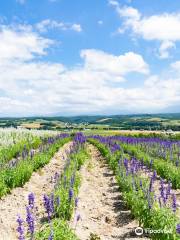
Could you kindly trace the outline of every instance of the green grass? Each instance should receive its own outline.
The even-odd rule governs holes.
[[[53,240],[79,240],[76,236],[72,230],[68,225],[67,221],[66,221],[62,219],[61,220],[57,219],[53,219],[51,223],[51,228],[49,224],[44,224],[41,229],[37,234],[34,239],[35,240],[47,240],[49,237],[51,233],[51,229],[53,229]]]

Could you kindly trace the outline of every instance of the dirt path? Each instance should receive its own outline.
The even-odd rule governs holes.
[[[44,194],[50,193],[53,189],[54,183],[51,178],[54,177],[55,173],[61,173],[65,164],[66,152],[70,149],[71,143],[67,143],[58,151],[52,159],[49,164],[48,164],[43,168],[36,172],[34,172],[29,181],[22,187],[13,189],[11,193],[0,200],[0,240],[17,240],[16,232],[17,224],[16,225],[17,214],[20,214],[25,220],[25,207],[27,203],[27,198],[29,193],[33,192],[35,195],[35,204],[38,208],[38,212],[41,216],[43,213],[42,199]]]
[[[138,226],[138,222],[132,218],[131,213],[127,208],[123,200],[114,176],[112,172],[108,167],[104,160],[97,149],[93,146],[89,144],[88,149],[92,157],[90,161],[81,169],[82,183],[79,194],[79,201],[77,210],[75,215],[80,214],[81,218],[76,227],[75,232],[80,239],[81,240],[93,239],[94,240],[116,240],[123,239],[121,240],[130,239],[138,239],[133,230]],[[75,228],[75,221],[70,225]],[[145,238],[139,238],[142,239],[147,239]]]

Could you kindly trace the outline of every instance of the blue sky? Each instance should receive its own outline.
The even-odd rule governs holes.
[[[174,112],[179,112],[180,104],[180,31],[180,4],[178,0],[148,0],[144,1],[140,0],[98,0],[77,1],[63,0],[8,0],[0,2],[0,103],[2,107],[0,111],[1,116],[50,115],[56,114],[63,115],[143,113]]]

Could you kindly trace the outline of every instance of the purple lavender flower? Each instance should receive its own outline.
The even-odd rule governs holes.
[[[54,194],[52,193],[50,197],[50,203],[51,213],[54,213]]]
[[[79,132],[78,134],[77,132],[74,138],[74,140],[77,144],[81,145],[85,143],[86,141],[86,137],[82,134],[84,133]]]
[[[149,188],[149,192],[152,192],[153,190],[153,177],[151,177],[150,182]]]
[[[76,221],[78,222],[81,218],[80,214],[79,213],[76,217]]]
[[[160,186],[161,184],[160,189],[161,198],[163,199],[164,204],[166,204],[166,198],[165,193],[164,182],[162,178],[160,181]]]
[[[177,224],[176,227],[176,231],[179,235],[180,233],[180,224]]]
[[[172,182],[168,181],[168,185],[166,191],[166,200],[168,200],[169,195],[170,197],[171,191],[171,183]]]
[[[28,200],[29,208],[30,206],[33,210],[34,206],[35,197],[33,193],[30,193],[28,196]]]
[[[71,187],[73,187],[75,181],[75,177],[74,174],[71,178],[70,183]]]
[[[34,219],[33,215],[31,211],[31,208],[30,207],[26,207],[26,221],[28,225],[28,232],[30,233],[31,237],[32,238],[34,234],[35,227],[34,226]]]
[[[24,229],[23,224],[24,222],[22,218],[18,215],[17,222],[18,224],[17,231],[19,234],[18,239],[21,240],[25,240],[24,233]]]
[[[126,169],[126,177],[128,174],[128,159],[124,159],[124,165]]]
[[[73,191],[72,187],[69,191],[69,201],[71,201],[73,197],[74,194]]]
[[[153,181],[155,181],[157,177],[157,173],[156,170],[154,170],[152,178],[153,178]]]
[[[43,196],[44,205],[46,212],[48,216],[48,220],[50,221],[51,216],[54,210],[54,206],[52,206],[52,199],[50,198],[46,195]]]
[[[174,194],[172,194],[172,208],[173,212],[176,212],[177,205],[176,200],[176,195]]]
[[[114,153],[119,150],[120,150],[120,146],[118,144],[111,142],[109,142],[111,152]]]

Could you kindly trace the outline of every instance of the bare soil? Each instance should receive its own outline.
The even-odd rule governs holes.
[[[108,167],[105,161],[98,150],[92,145],[88,145],[88,150],[91,156],[91,158],[85,165],[81,170],[82,184],[80,188],[79,197],[79,201],[77,209],[75,213],[74,220],[70,225],[74,230],[77,236],[82,240],[88,240],[86,239],[95,240],[123,240],[130,239],[128,240],[139,239],[149,239],[144,237],[138,237],[134,231],[137,226],[138,228],[138,222],[133,219],[131,212],[127,207],[123,199],[113,173]],[[76,217],[80,213],[81,218],[77,224]]]

